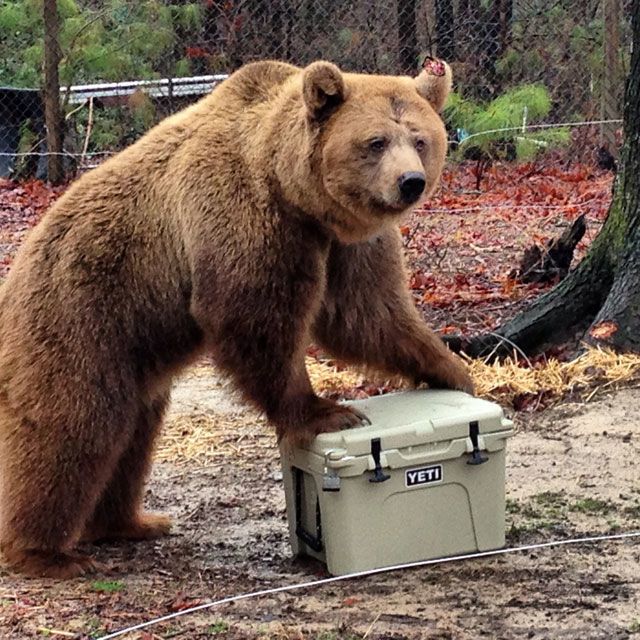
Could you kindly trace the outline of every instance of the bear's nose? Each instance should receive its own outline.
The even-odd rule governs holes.
[[[411,204],[418,200],[418,199],[424,190],[426,182],[424,173],[418,172],[406,172],[399,177],[398,184],[401,196],[404,203]]]

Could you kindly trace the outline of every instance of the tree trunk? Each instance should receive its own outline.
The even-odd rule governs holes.
[[[44,98],[47,148],[48,152],[47,162],[48,180],[55,185],[64,180],[63,150],[63,122],[61,114],[60,102],[59,65],[61,55],[58,41],[59,29],[59,18],[56,0],[45,0],[43,5],[44,15]]]
[[[603,10],[604,14],[604,61],[602,77],[602,97],[601,114],[602,120],[614,120],[619,118],[619,88],[622,81],[620,70],[620,0],[604,0]],[[617,159],[616,132],[616,123],[602,123],[601,128],[601,135],[606,149]]]
[[[511,23],[513,13],[512,0],[493,0],[481,13],[482,17],[479,30],[481,35],[479,44],[482,51],[481,58],[486,77],[491,85],[494,94],[500,93],[501,89],[496,69],[496,64],[504,52],[510,41]]]
[[[496,331],[497,336],[491,335],[480,336],[461,346],[469,355],[478,356],[493,352],[497,354],[511,352],[513,343],[527,353],[539,352],[548,346],[561,343],[573,337],[582,337],[585,341],[622,350],[640,351],[640,0],[632,0],[632,21],[633,43],[630,71],[626,87],[624,120],[625,140],[621,156],[621,168],[614,187],[614,194],[606,222],[586,257],[568,277],[532,304],[529,308]]]
[[[436,14],[436,38],[437,54],[439,58],[447,61],[451,61],[455,59],[455,27],[456,23],[454,11],[453,0],[436,0],[436,4],[435,8]]]
[[[399,62],[402,73],[413,75],[417,69],[418,65],[416,10],[416,0],[397,0],[396,4],[398,31],[399,55]]]
[[[501,56],[511,44],[513,13],[513,0],[500,0],[497,4],[497,9],[499,17],[500,33],[500,46]]]

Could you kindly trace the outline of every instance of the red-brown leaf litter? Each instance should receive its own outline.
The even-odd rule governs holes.
[[[28,231],[37,223],[48,208],[64,191],[65,187],[53,187],[39,180],[33,180],[18,182],[0,178],[0,281],[6,276],[15,253]]]
[[[451,164],[445,171],[440,188],[423,208],[414,212],[400,227],[405,240],[410,286],[421,309],[434,328],[444,333],[472,334],[493,329],[524,306],[546,287],[519,284],[509,276],[518,265],[525,248],[534,243],[541,245],[550,238],[556,236],[579,215],[586,213],[587,233],[579,245],[574,262],[582,257],[604,221],[610,200],[613,174],[585,164],[567,165],[566,161],[546,158],[543,163],[495,164],[483,175],[480,192],[476,190],[476,163]],[[0,279],[6,275],[17,248],[30,228],[36,224],[50,205],[63,193],[65,187],[52,187],[40,181],[14,182],[0,179]]]
[[[573,165],[545,160],[544,164],[495,164],[482,179],[482,191],[476,191],[475,162],[449,166],[443,176],[441,188],[422,209],[413,213],[401,229],[404,236],[410,273],[410,285],[423,312],[435,328],[444,333],[472,334],[494,329],[547,288],[540,285],[521,285],[509,276],[518,266],[526,247],[535,243],[542,246],[549,239],[558,235],[580,215],[586,213],[587,233],[577,248],[574,264],[584,256],[587,248],[599,231],[606,216],[611,197],[612,174],[587,165]]]

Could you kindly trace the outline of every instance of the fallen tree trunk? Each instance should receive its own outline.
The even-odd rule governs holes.
[[[534,244],[526,249],[519,268],[511,274],[512,278],[522,283],[557,283],[568,275],[574,252],[576,247],[586,232],[585,214],[581,214],[559,237],[549,240],[544,247]]]

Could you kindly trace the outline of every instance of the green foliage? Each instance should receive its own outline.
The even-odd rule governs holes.
[[[588,117],[597,115],[602,98],[605,63],[604,52],[605,28],[601,13],[593,14],[588,4],[558,2],[549,10],[535,12],[528,20],[514,20],[511,29],[510,45],[496,62],[496,82],[498,86],[512,86],[535,78],[551,88],[553,101],[558,114],[563,115],[576,112]],[[621,47],[620,58],[622,68],[628,68],[628,47]],[[628,36],[628,24],[623,20],[620,26],[623,42]],[[621,81],[616,99],[621,99],[624,87]]]
[[[155,122],[155,109],[150,101],[138,107],[134,105],[127,107],[104,107],[94,111],[94,120],[90,138],[89,152],[121,148],[133,142],[146,132]],[[76,117],[78,139],[83,140],[87,132],[88,123],[86,109]]]
[[[444,112],[444,117],[448,125],[453,128],[464,128],[468,130],[474,121],[481,107],[471,100],[463,98],[458,92],[452,92],[448,97]]]
[[[112,593],[119,592],[125,589],[125,585],[124,582],[116,580],[112,581],[98,580],[91,583],[91,589],[94,591],[104,593]]]
[[[191,64],[189,59],[183,57],[176,62],[173,68],[172,77],[183,77],[188,76],[192,73]]]
[[[515,150],[515,154],[518,159],[530,159],[542,150],[567,144],[571,138],[567,128],[529,129],[531,125],[543,121],[549,114],[552,106],[549,93],[544,86],[537,84],[528,84],[515,87],[505,92],[488,103],[480,103],[463,97],[457,93],[451,94],[444,111],[444,116],[450,128],[463,130],[470,136],[459,144],[461,153],[470,148],[480,149],[482,156],[497,156],[509,145]]]
[[[611,502],[595,498],[585,498],[575,502],[574,504],[570,506],[570,511],[586,513],[587,514],[606,514],[611,512],[615,507]]]
[[[200,28],[202,21],[202,8],[200,4],[194,3],[181,5],[171,6],[171,14],[175,23],[179,25],[184,29],[191,30],[197,30]]]
[[[0,85],[10,85],[22,87],[34,87],[39,85],[40,79],[40,70],[42,66],[42,37],[37,37],[41,34],[43,27],[42,15],[36,10],[35,3],[28,0],[23,1],[4,2],[0,3]],[[41,57],[36,57],[39,50]],[[38,61],[34,66],[34,59]]]
[[[560,127],[533,131],[523,134],[518,134],[515,141],[516,149],[516,155],[519,160],[531,160],[541,152],[549,149],[568,145],[571,139],[569,128]]]
[[[230,628],[228,623],[224,620],[220,620],[215,622],[209,627],[208,631],[210,635],[218,635],[226,633]]]
[[[0,8],[0,27],[3,33],[18,32],[26,27],[25,20],[25,12],[16,4],[3,4]]]
[[[175,0],[108,0],[98,3],[87,0],[57,0],[60,23],[59,43],[61,52],[60,81],[62,85],[185,76],[193,72],[191,60],[186,56],[185,43],[197,39],[202,27],[202,4],[197,0],[185,3]],[[44,51],[42,0],[0,0],[0,85],[33,88],[42,86]],[[156,116],[153,104],[142,96],[133,96],[128,107],[102,107],[95,110],[89,150],[113,149],[133,141],[153,124]],[[87,130],[87,109],[79,111],[71,123],[82,141]]]
[[[179,66],[174,64],[176,49],[182,48],[185,38],[198,33],[202,22],[202,10],[199,2],[168,4],[159,0],[108,0],[103,3],[90,3],[85,0],[58,0],[60,23],[59,41],[62,53],[60,77],[63,84],[134,79],[149,79],[173,73],[175,65],[181,73],[190,73],[189,59],[181,58]],[[0,5],[0,84],[21,87],[37,87],[42,84],[43,38],[42,2],[38,0],[4,0]]]
[[[31,155],[20,155],[30,153],[37,150],[40,140],[33,127],[33,123],[29,118],[21,123],[19,130],[18,155],[16,158],[13,174],[14,178],[28,177],[34,173],[37,162],[37,158]]]

